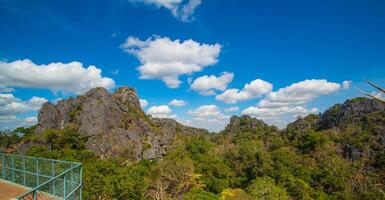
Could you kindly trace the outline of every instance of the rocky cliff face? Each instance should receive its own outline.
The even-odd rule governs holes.
[[[319,115],[311,115],[301,118],[290,124],[287,127],[284,131],[290,139],[297,138],[303,134],[310,131],[318,131],[324,134],[335,134],[335,136],[329,136],[332,137],[336,137],[336,140],[341,149],[341,153],[344,157],[352,160],[356,160],[364,156],[367,161],[367,166],[378,168],[377,163],[383,163],[383,153],[385,150],[385,104],[375,100],[366,98],[359,98],[348,100],[341,104],[337,104],[329,108],[323,113]]]
[[[35,134],[40,134],[49,129],[55,129],[60,130],[70,126],[75,128],[81,136],[87,137],[86,148],[103,157],[108,157],[123,156],[133,160],[146,159],[152,159],[162,157],[165,153],[167,146],[178,133],[182,134],[192,134],[201,130],[186,127],[171,119],[153,119],[141,110],[139,101],[136,93],[134,89],[127,87],[120,87],[112,94],[103,88],[95,88],[78,97],[60,101],[55,105],[49,102],[44,104],[40,110],[38,116],[38,123]]]
[[[318,124],[319,129],[338,128],[345,128],[346,125],[352,123],[358,123],[363,119],[361,118],[368,114],[376,112],[385,111],[385,104],[375,100],[367,98],[361,97],[345,101],[343,104],[337,104],[333,106],[324,112],[320,117]]]
[[[348,100],[341,104],[337,104],[333,106],[328,109],[323,113],[319,115],[312,114],[305,117],[297,119],[296,121],[290,124],[286,128],[286,130],[292,130],[301,131],[314,130],[337,129],[345,129],[348,125],[357,124],[362,124],[365,119],[368,115],[383,115],[382,112],[385,112],[385,104],[369,98],[358,97],[353,99]]]
[[[239,117],[237,116],[232,116],[229,123],[226,127],[224,131],[225,133],[234,134],[241,133],[247,131],[259,132],[267,130],[271,131],[273,132],[278,130],[275,126],[271,126],[262,121],[255,118],[253,118],[247,115],[244,115]]]

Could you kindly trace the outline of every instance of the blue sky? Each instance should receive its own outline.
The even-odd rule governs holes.
[[[183,123],[216,131],[222,129],[231,115],[249,114],[281,127],[299,116],[321,111],[334,104],[361,95],[353,87],[359,87],[371,92],[371,88],[361,82],[365,78],[385,86],[385,2],[381,0],[362,1],[324,0],[237,1],[223,0],[135,0],[86,1],[0,0],[0,107],[0,129],[11,129],[16,126],[33,124],[39,105],[46,100],[52,101],[80,94],[93,86],[104,86],[112,91],[120,86],[127,85],[133,87],[138,91],[140,98],[149,102],[144,108],[147,113],[160,117],[172,117]],[[182,106],[167,105],[173,100],[182,100],[187,103]],[[95,66],[93,70],[87,69],[90,65]]]

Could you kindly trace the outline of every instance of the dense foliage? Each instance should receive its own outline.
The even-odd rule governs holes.
[[[0,149],[3,149],[10,148],[14,145],[18,144],[21,142],[22,136],[27,137],[29,137],[34,131],[36,127],[37,126],[33,126],[29,128],[20,127],[12,131],[0,131]]]
[[[241,128],[237,131],[224,131],[218,134],[199,134],[191,136],[179,135],[169,147],[167,155],[160,160],[150,160],[132,161],[122,158],[106,159],[102,160],[89,151],[85,150],[86,139],[79,136],[71,127],[60,131],[49,130],[39,136],[28,136],[23,140],[37,140],[48,145],[36,146],[28,151],[28,155],[78,161],[84,163],[84,185],[83,192],[85,199],[140,199],[231,200],[242,199],[246,200],[263,199],[385,199],[384,189],[385,183],[385,161],[383,128],[385,123],[384,111],[380,111],[363,116],[359,121],[353,121],[340,129],[321,129],[314,124],[319,116],[311,115],[292,124],[283,131],[265,124],[260,124],[252,128]],[[246,120],[240,124],[249,124]]]

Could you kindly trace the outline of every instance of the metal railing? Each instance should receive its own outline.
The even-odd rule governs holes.
[[[0,178],[23,186],[29,188],[29,191],[15,198],[17,199],[24,200],[46,200],[60,199],[67,200],[82,200],[82,167],[81,163],[33,157],[0,153]]]

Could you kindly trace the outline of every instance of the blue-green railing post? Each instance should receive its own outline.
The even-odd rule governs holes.
[[[71,190],[72,190],[74,182],[74,173],[72,173],[76,170],[72,170],[71,173],[71,183],[70,187],[71,185]],[[71,168],[72,168],[76,169],[76,165],[72,164],[71,163]]]
[[[35,187],[39,185],[39,159],[35,159],[36,161],[36,186]]]
[[[66,194],[67,196],[66,191],[66,176],[64,173],[64,178],[63,182],[64,180],[63,189],[63,199],[66,200]]]
[[[26,185],[26,170],[25,157],[23,157],[23,185]]]
[[[83,169],[81,164],[80,167],[80,200],[82,200],[82,185],[83,187],[82,180],[82,175]]]
[[[33,193],[33,200],[37,200],[37,192],[36,189]]]
[[[14,165],[14,157],[11,157],[11,166],[12,170],[11,168],[12,178],[13,183],[15,181],[15,177],[14,170],[15,170]]]
[[[2,178],[5,179],[5,156],[6,155],[2,154]]]
[[[55,167],[53,159],[51,162],[51,173],[52,177],[55,177]],[[52,191],[52,194],[56,195],[55,186],[55,181],[52,181],[52,189],[51,187]]]

